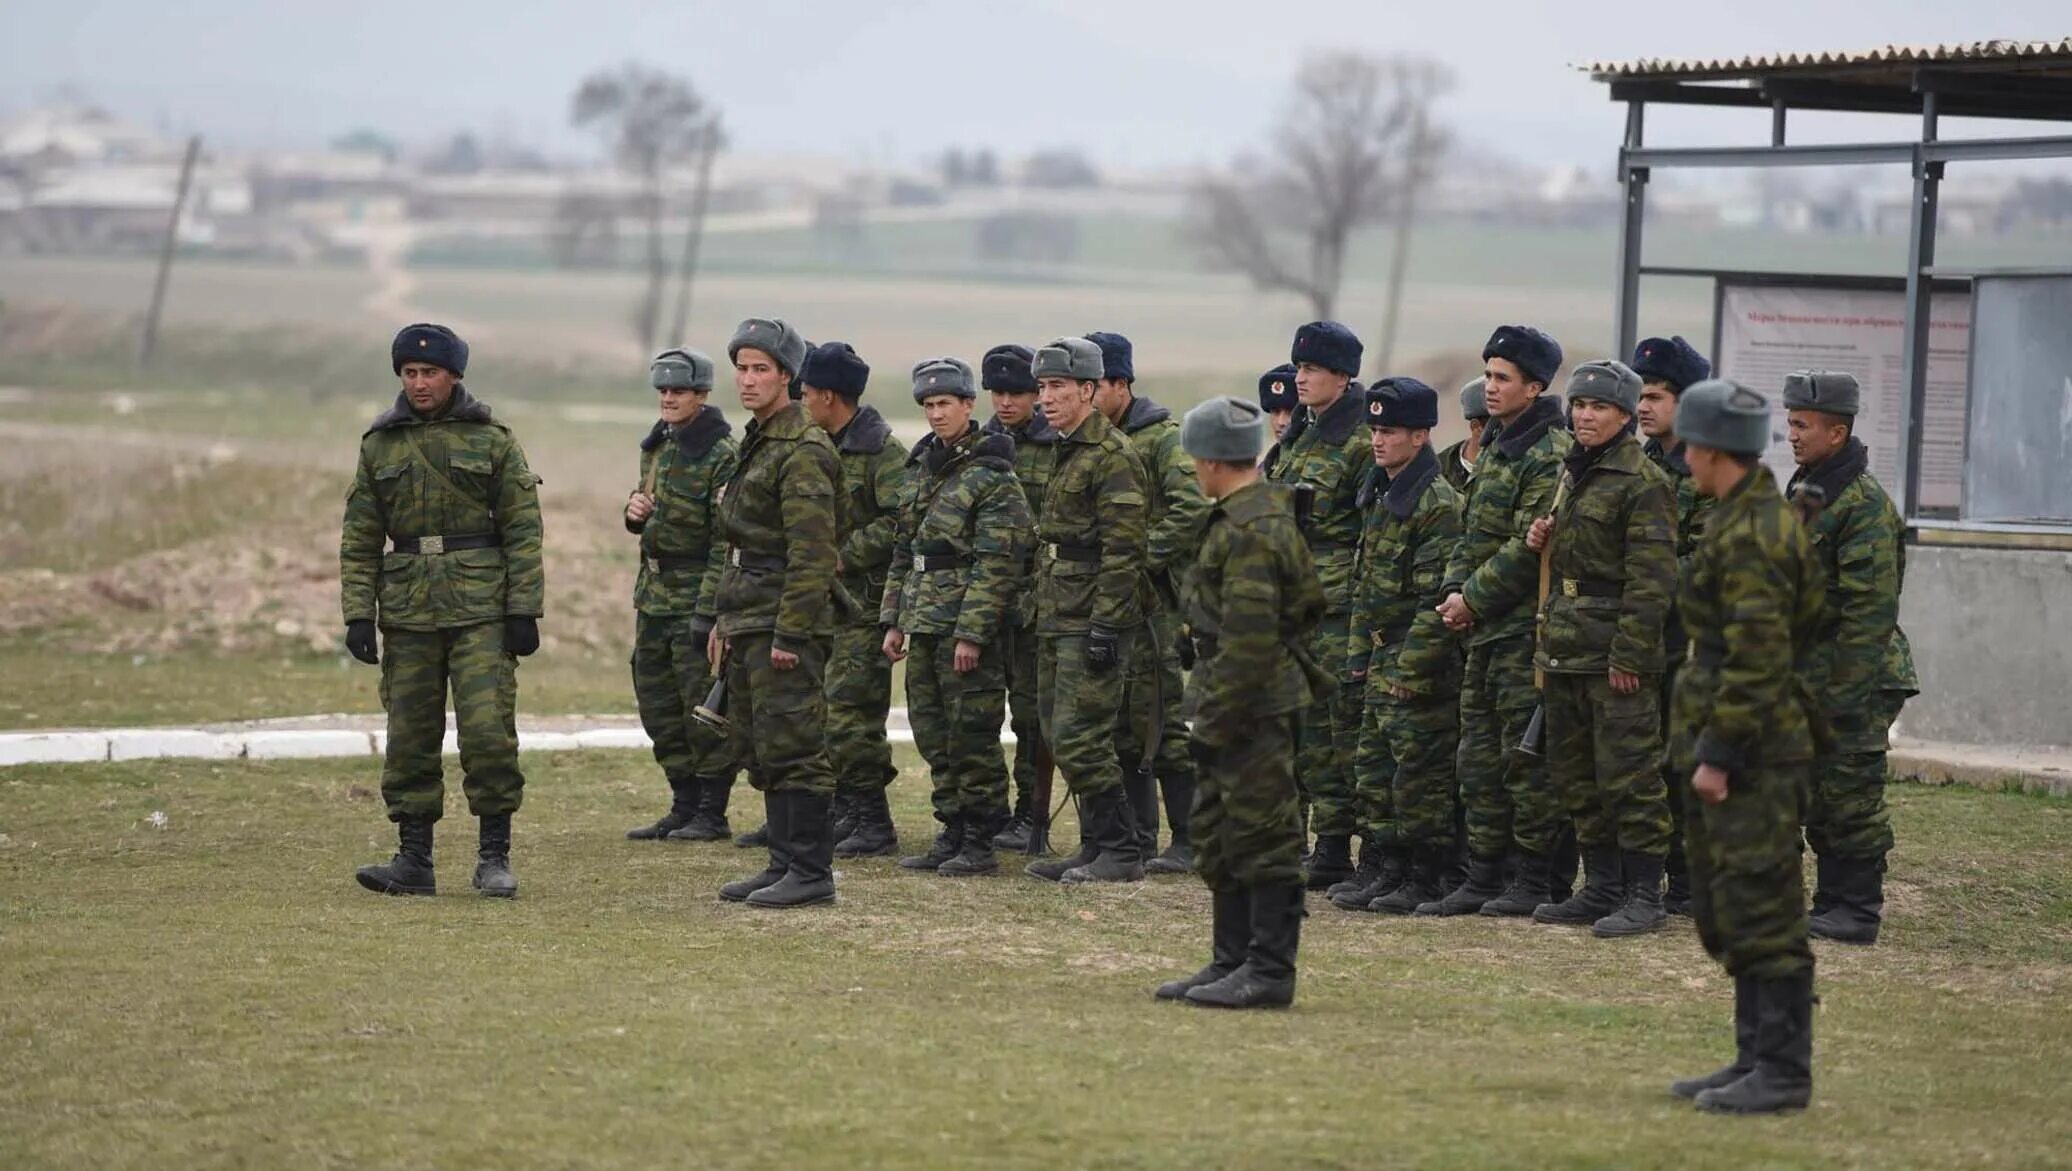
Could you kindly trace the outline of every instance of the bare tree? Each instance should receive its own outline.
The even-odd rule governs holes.
[[[1204,179],[1193,189],[1187,232],[1212,266],[1244,274],[1258,289],[1290,292],[1306,298],[1318,318],[1332,317],[1344,279],[1347,253],[1354,233],[1364,226],[1386,222],[1412,203],[1413,191],[1429,182],[1448,137],[1431,116],[1431,105],[1451,84],[1450,72],[1435,60],[1333,51],[1308,56],[1298,74],[1292,98],[1262,158],[1240,158],[1229,174]]]
[[[667,168],[691,159],[716,141],[717,121],[688,80],[634,62],[591,75],[582,82],[572,100],[571,124],[596,127],[603,133],[617,165],[637,178],[641,185],[640,205],[646,228],[645,252],[646,290],[634,317],[644,352],[654,351],[668,267],[662,242],[663,176]]]

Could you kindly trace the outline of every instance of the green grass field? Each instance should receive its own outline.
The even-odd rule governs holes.
[[[1290,1013],[1235,1016],[1152,1002],[1149,988],[1205,958],[1206,894],[1192,879],[1092,891],[1053,888],[1018,876],[960,882],[905,873],[883,860],[844,864],[839,905],[785,915],[718,904],[713,889],[761,861],[732,847],[626,843],[619,832],[657,812],[661,785],[638,754],[529,755],[530,788],[516,837],[521,899],[493,905],[467,891],[473,828],[457,806],[441,829],[441,898],[403,901],[362,893],[349,871],[388,852],[374,761],[27,767],[0,775],[0,1166],[41,1167],[816,1167],[1449,1168],[2042,1167],[2072,1164],[2063,1058],[2072,1037],[2072,805],[2036,798],[1898,786],[1889,932],[1876,949],[1821,948],[1815,1104],[1803,1117],[1709,1119],[1665,1094],[1669,1078],[1714,1066],[1728,1043],[1728,985],[1685,926],[1621,944],[1511,921],[1385,921],[1316,905],[1305,930],[1299,1003]],[[896,812],[912,843],[927,832],[922,776],[904,751]]]

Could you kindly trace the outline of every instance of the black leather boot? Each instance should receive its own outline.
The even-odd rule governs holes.
[[[1415,909],[1418,915],[1448,917],[1477,913],[1487,902],[1502,893],[1501,877],[1503,861],[1500,857],[1471,857],[1465,879],[1438,900],[1421,904]]]
[[[1196,789],[1194,780],[1183,777],[1172,781],[1161,780],[1161,791],[1170,838],[1167,849],[1144,861],[1147,874],[1185,874],[1193,872],[1194,866],[1191,838],[1188,826]]]
[[[830,797],[790,789],[777,794],[783,810],[783,831],[787,839],[788,865],[785,875],[777,882],[750,893],[745,900],[749,906],[771,909],[789,909],[834,902],[836,891],[832,873],[833,843],[829,813]]]
[[[835,839],[834,856],[838,858],[878,857],[896,855],[899,845],[885,789],[880,788],[854,795],[852,799],[852,819],[849,831]]]
[[[950,816],[945,822],[929,849],[925,853],[900,858],[898,864],[899,868],[920,871],[937,871],[944,863],[957,856],[962,847],[967,828],[966,823],[960,817]]]
[[[997,849],[1012,852],[1026,852],[1035,821],[1032,789],[1022,789],[1017,792],[1011,815],[1003,828],[993,837],[993,844]]]
[[[1484,916],[1501,917],[1520,917],[1532,915],[1540,905],[1550,901],[1549,884],[1550,855],[1543,853],[1521,853],[1517,856],[1515,874],[1510,884],[1500,895],[1484,903],[1478,912]]]
[[[1338,882],[1350,879],[1354,872],[1351,847],[1351,834],[1318,834],[1306,868],[1306,885],[1309,890],[1326,890]]]
[[[1136,856],[1140,861],[1153,857],[1158,852],[1159,806],[1159,793],[1155,775],[1144,770],[1125,774],[1124,790],[1129,809],[1129,821],[1133,831]]]
[[[1663,900],[1663,908],[1668,915],[1688,917],[1691,913],[1691,900],[1688,864],[1681,835],[1673,835],[1664,868],[1666,884]]]
[[[1185,992],[1187,1002],[1206,1006],[1238,1009],[1287,1007],[1293,1002],[1296,980],[1296,962],[1305,893],[1303,885],[1249,888],[1251,919],[1250,939],[1245,962],[1227,976]]]
[[[1882,880],[1885,861],[1881,858],[1857,859],[1837,858],[1822,862],[1833,871],[1828,905],[1808,922],[1812,937],[1848,944],[1867,945],[1876,943],[1881,928],[1883,907]]]
[[[1066,885],[1099,882],[1134,882],[1143,880],[1144,872],[1139,851],[1142,838],[1134,823],[1131,806],[1122,788],[1114,787],[1082,799],[1082,813],[1089,817],[1097,853],[1092,861],[1065,870],[1058,880]]]
[[[1346,910],[1368,911],[1373,903],[1390,894],[1402,885],[1409,869],[1409,852],[1400,848],[1386,847],[1377,851],[1379,860],[1369,881],[1365,884],[1331,897],[1333,904]]]
[[[485,897],[514,898],[518,891],[518,881],[509,866],[511,814],[485,815],[479,819],[478,864],[471,883]]]
[[[1770,1113],[1802,1109],[1810,1102],[1812,1083],[1811,1063],[1813,986],[1811,972],[1785,978],[1763,978],[1755,980],[1756,1006],[1755,1070],[1726,1086],[1701,1091],[1696,1097],[1696,1107],[1706,1112],[1743,1114]]]
[[[1569,926],[1589,926],[1620,908],[1624,900],[1624,883],[1621,867],[1621,854],[1614,845],[1590,846],[1583,852],[1585,883],[1581,890],[1563,901],[1543,904],[1534,910],[1532,917],[1536,923]]]
[[[1753,1071],[1755,1067],[1756,1018],[1756,980],[1752,977],[1738,975],[1735,979],[1734,1011],[1735,1057],[1731,1063],[1711,1073],[1671,1083],[1671,1093],[1677,1097],[1689,1099],[1697,1097],[1701,1092],[1730,1085]]]
[[[786,875],[790,866],[790,855],[787,835],[783,834],[781,822],[785,808],[774,792],[763,792],[766,820],[763,830],[767,832],[769,857],[766,867],[758,874],[724,885],[720,891],[720,899],[732,902],[743,902],[753,893],[778,882]]]
[[[1241,887],[1229,890],[1212,891],[1212,958],[1210,963],[1192,976],[1163,983],[1154,991],[1155,998],[1162,1000],[1183,1000],[1190,989],[1213,983],[1235,971],[1244,963],[1251,938],[1250,893]]]
[[[1662,882],[1663,858],[1626,850],[1621,856],[1625,880],[1625,895],[1622,907],[1592,924],[1592,934],[1599,938],[1619,938],[1658,931],[1667,921],[1668,916],[1662,905]]]
[[[995,835],[1009,816],[1003,808],[981,814],[967,814],[963,819],[965,829],[961,846],[956,854],[939,865],[936,873],[949,877],[970,877],[996,874],[999,869],[998,855],[992,843]]]
[[[408,818],[396,822],[399,845],[396,853],[388,863],[364,866],[357,869],[355,877],[361,886],[373,892],[396,895],[436,895],[436,885],[433,861],[434,819]]]
[[[1421,846],[1412,849],[1404,879],[1395,889],[1371,901],[1366,908],[1375,913],[1405,915],[1412,914],[1421,906],[1442,899],[1440,876],[1451,857],[1450,848],[1436,848]]]
[[[861,794],[855,791],[837,789],[830,802],[831,833],[837,845],[855,832],[861,813]]]
[[[659,840],[667,838],[688,824],[696,813],[701,797],[696,779],[671,777],[668,782],[672,793],[672,801],[668,812],[652,824],[627,830],[624,836],[630,840]]]
[[[1383,852],[1377,837],[1363,832],[1355,866],[1352,875],[1326,888],[1324,893],[1328,896],[1335,896],[1371,885],[1380,876]]]
[[[672,840],[691,841],[723,841],[733,836],[727,814],[733,782],[731,777],[702,777],[695,779],[699,797],[698,805],[691,819],[685,826],[669,835]]]

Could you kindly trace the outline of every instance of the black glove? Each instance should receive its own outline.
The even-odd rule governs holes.
[[[1120,653],[1120,632],[1099,627],[1090,629],[1085,648],[1085,666],[1096,675],[1105,674],[1118,664]]]
[[[366,664],[375,665],[379,663],[375,622],[370,619],[356,619],[346,623],[345,647],[354,658]]]
[[[1179,663],[1183,670],[1191,671],[1195,666],[1197,659],[1197,654],[1192,636],[1188,633],[1182,632],[1177,637],[1175,649]]]
[[[504,619],[504,650],[520,657],[530,656],[539,648],[540,641],[537,620],[532,617],[520,617],[514,616]]]

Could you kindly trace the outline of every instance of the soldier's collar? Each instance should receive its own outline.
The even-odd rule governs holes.
[[[1426,488],[1439,476],[1440,466],[1436,455],[1428,443],[1395,477],[1390,477],[1384,503],[1391,515],[1400,521],[1410,517]]]
[[[1491,422],[1495,432],[1493,436],[1486,433],[1483,448],[1485,453],[1493,447],[1507,459],[1514,460],[1519,458],[1551,430],[1566,429],[1562,402],[1558,397],[1543,393],[1507,424]]]
[[[1316,416],[1311,428],[1321,443],[1334,446],[1350,439],[1355,427],[1365,421],[1365,390],[1357,380],[1349,381],[1346,392],[1320,415]]]

